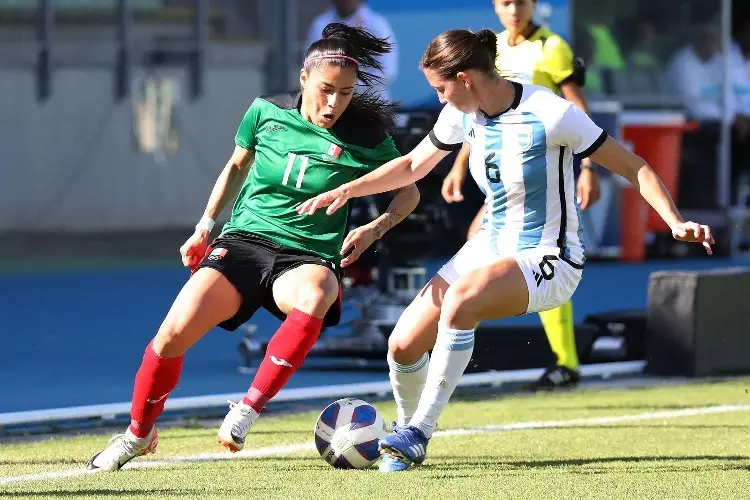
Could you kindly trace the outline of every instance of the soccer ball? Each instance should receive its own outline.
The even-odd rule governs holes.
[[[378,440],[386,435],[387,431],[384,419],[373,406],[362,400],[354,398],[345,398],[336,401],[327,406],[318,417],[315,427],[314,439],[316,447],[322,458],[335,468],[344,469],[364,469],[372,466],[379,459]]]

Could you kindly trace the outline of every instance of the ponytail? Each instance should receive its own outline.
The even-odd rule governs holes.
[[[353,67],[362,88],[355,93],[349,106],[354,113],[361,119],[375,121],[389,134],[395,126],[394,105],[380,97],[374,87],[385,83],[383,77],[370,71],[382,72],[383,66],[377,58],[392,51],[392,44],[386,39],[379,38],[364,29],[339,23],[331,23],[324,28],[321,39],[315,42],[308,48],[303,68],[308,72],[312,69],[327,64],[335,64],[341,67]]]
[[[485,29],[475,33],[468,30],[448,30],[432,40],[425,52],[420,63],[421,69],[430,69],[438,73],[441,78],[448,79],[455,78],[457,73],[473,69],[485,72],[490,75],[496,74],[495,65],[497,54],[497,38],[493,32]]]
[[[491,59],[493,62],[493,66],[497,56],[497,38],[496,34],[492,31],[487,29],[483,29],[476,33],[476,36],[479,42],[490,54]]]

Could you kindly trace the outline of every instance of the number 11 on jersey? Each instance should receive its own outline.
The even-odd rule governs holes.
[[[282,183],[282,185],[287,185],[293,167],[297,159],[298,155],[294,153],[288,153],[288,160]],[[300,188],[302,184],[303,178],[309,162],[309,158],[305,156],[299,156],[301,166],[300,168],[295,187]]]

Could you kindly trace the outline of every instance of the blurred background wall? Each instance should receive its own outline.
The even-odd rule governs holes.
[[[31,374],[8,389],[5,411],[128,399],[136,360],[189,273],[180,266],[177,251],[199,218],[217,176],[232,151],[234,134],[243,114],[255,96],[295,88],[310,26],[332,3],[325,0],[0,0],[0,238],[0,379],[16,380],[18,372]],[[750,3],[738,1],[658,0],[539,0],[536,19],[567,38],[588,67],[586,88],[595,121],[657,167],[686,216],[715,225],[718,255],[740,257],[746,254],[750,155]],[[738,260],[703,259],[703,249],[673,244],[667,231],[652,218],[627,239],[622,237],[629,224],[639,224],[639,208],[627,202],[622,182],[602,171],[602,200],[584,214],[586,243],[592,258],[576,299],[576,320],[609,309],[646,307],[648,274],[661,269],[703,269],[743,264]],[[502,29],[489,0],[410,0],[369,0],[367,5],[388,20],[399,46],[398,72],[390,87],[392,98],[401,102],[396,140],[403,151],[425,136],[441,108],[418,68],[419,57],[431,38],[448,28]],[[409,237],[418,264],[432,272],[461,245],[468,224],[482,199],[477,189],[467,186],[466,203],[445,205],[438,192],[451,157],[420,184],[422,203],[412,218],[400,227],[400,238]],[[194,368],[185,375],[180,395],[199,395],[245,385],[246,375],[237,373],[237,339],[222,332],[191,350]],[[261,311],[253,321],[261,338],[274,332],[276,320]],[[503,322],[539,326],[535,315]],[[56,401],[37,397],[41,387],[59,395]],[[103,375],[99,384],[92,383],[84,365]],[[333,376],[320,374],[315,383],[329,384]]]

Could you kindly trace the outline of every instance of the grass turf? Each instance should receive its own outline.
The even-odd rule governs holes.
[[[485,498],[556,499],[743,498],[750,489],[750,466],[747,410],[681,417],[639,418],[642,414],[730,404],[750,405],[750,379],[742,378],[719,382],[638,389],[583,390],[557,394],[479,398],[451,403],[440,421],[440,430],[463,429],[522,422],[561,421],[618,416],[635,416],[619,422],[583,422],[547,428],[437,436],[430,443],[427,463],[402,474],[383,475],[374,471],[338,471],[323,462],[313,449],[269,457],[177,463],[151,468],[126,469],[115,473],[0,484],[0,498],[157,498],[161,499],[254,498],[312,499],[317,498]],[[89,456],[106,445],[107,434],[89,435],[0,444],[0,482],[4,477],[83,468]],[[307,413],[261,418],[248,437],[247,450],[310,443],[316,413]],[[221,452],[215,441],[216,427],[196,424],[163,429],[159,449],[147,461]],[[396,413],[392,403],[376,404],[388,420]]]

